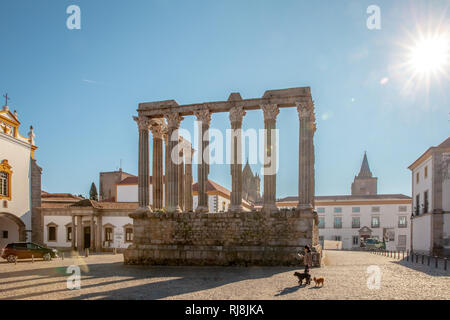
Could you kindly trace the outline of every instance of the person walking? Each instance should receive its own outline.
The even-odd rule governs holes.
[[[305,245],[304,254],[298,254],[303,260],[305,267],[304,273],[309,273],[309,271],[312,266],[312,252],[309,246],[307,245]]]

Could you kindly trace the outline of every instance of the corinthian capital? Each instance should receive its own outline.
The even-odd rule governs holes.
[[[168,128],[174,129],[178,129],[181,121],[183,120],[183,117],[178,114],[180,113],[167,113],[163,115],[166,118],[167,122]]]
[[[241,106],[238,106],[231,108],[229,112],[229,118],[231,122],[241,122],[243,118],[246,114],[245,110]]]
[[[194,111],[194,115],[196,116],[197,120],[209,125],[209,124],[211,120],[211,114],[209,110],[207,109],[202,110]]]
[[[300,121],[301,120],[311,118],[311,120],[314,119],[313,105],[312,103],[302,102],[297,102],[296,105]]]
[[[263,111],[264,116],[264,120],[276,120],[276,118],[279,113],[279,109],[277,105],[278,104],[262,104],[261,107]]]
[[[167,126],[164,121],[163,119],[151,119],[150,122],[150,129],[152,133],[154,138],[161,139],[162,139],[165,132],[165,130]]]
[[[150,126],[150,119],[145,116],[140,116],[136,117],[133,117],[134,121],[136,121],[138,126],[139,130],[149,130]]]

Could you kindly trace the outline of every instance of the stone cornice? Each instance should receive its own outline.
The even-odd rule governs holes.
[[[240,100],[238,103],[235,101],[222,101],[184,105],[180,105],[174,100],[169,100],[156,102],[142,103],[139,104],[138,113],[152,118],[162,118],[166,112],[174,112],[178,113],[182,116],[194,115],[194,112],[208,109],[210,113],[227,112],[234,107],[239,106],[246,110],[256,110],[261,109],[261,105],[270,104],[276,104],[279,108],[292,107],[296,107],[297,103],[312,103],[312,99],[309,86],[297,88],[278,90],[267,90],[262,98]]]

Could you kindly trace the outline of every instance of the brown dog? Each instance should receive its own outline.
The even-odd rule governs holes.
[[[321,285],[322,287],[324,284],[324,279],[323,277],[319,277],[319,278],[314,277],[313,279],[315,283],[315,286]]]

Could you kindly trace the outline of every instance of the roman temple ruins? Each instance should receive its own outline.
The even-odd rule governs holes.
[[[173,100],[145,103],[139,103],[138,116],[133,118],[137,122],[139,133],[138,195],[139,208],[129,216],[133,219],[134,236],[133,242],[124,253],[125,264],[174,265],[298,265],[302,262],[296,254],[307,245],[312,246],[314,266],[320,266],[321,250],[318,239],[318,217],[314,209],[314,134],[316,130],[314,106],[309,87],[265,91],[262,98],[242,99],[240,93],[232,93],[227,101],[182,105]],[[297,107],[299,119],[298,200],[296,208],[279,210],[276,205],[276,172],[272,168],[276,160],[277,146],[273,137],[280,108]],[[206,187],[210,170],[208,150],[209,140],[208,132],[212,115],[220,112],[228,112],[232,131],[230,172],[232,180],[231,201],[228,212],[208,213],[207,192]],[[242,144],[241,127],[246,111],[262,109],[264,117],[264,156],[263,205],[261,210],[243,211],[243,192],[241,148]],[[188,116],[195,116],[199,127],[198,162],[198,204],[194,209],[192,203],[192,161],[193,149],[190,143],[180,138],[178,131],[181,121]],[[150,200],[150,173],[149,130],[153,137],[152,174],[152,207]],[[163,156],[163,143],[165,147],[165,160]],[[166,200],[163,208],[163,191]],[[166,164],[163,173],[163,160]]]

